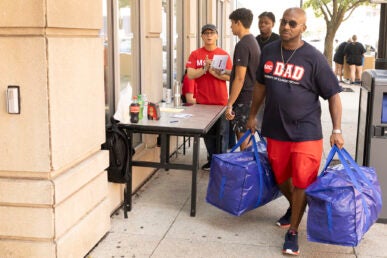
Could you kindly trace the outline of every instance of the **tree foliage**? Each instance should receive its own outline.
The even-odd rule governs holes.
[[[323,17],[325,21],[326,25],[326,33],[324,43],[324,54],[327,59],[329,64],[332,65],[333,46],[333,42],[335,38],[336,33],[340,26],[342,22],[346,21],[352,14],[356,8],[360,6],[369,4],[369,0],[307,0],[303,5],[303,9],[313,8],[316,17]]]

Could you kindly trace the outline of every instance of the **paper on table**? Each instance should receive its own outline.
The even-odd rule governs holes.
[[[175,114],[171,117],[178,118],[187,118],[192,117],[192,114],[182,113],[180,114]]]
[[[183,111],[185,109],[179,108],[164,107],[160,107],[160,111],[163,112],[178,113]]]
[[[228,60],[228,56],[226,55],[214,55],[213,57],[212,64],[211,66],[216,69],[223,70],[227,69],[226,68],[227,60]]]

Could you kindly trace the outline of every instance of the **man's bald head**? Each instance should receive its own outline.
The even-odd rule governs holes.
[[[306,24],[306,12],[302,9],[298,7],[293,7],[285,10],[283,16],[290,15],[290,16],[294,16],[298,17],[300,23],[305,24]]]

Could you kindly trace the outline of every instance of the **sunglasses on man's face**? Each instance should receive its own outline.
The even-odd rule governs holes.
[[[292,20],[281,19],[280,21],[280,25],[282,26],[286,26],[286,24],[290,24],[288,25],[292,28],[296,28],[299,25],[304,25],[302,24],[298,24],[296,21]]]

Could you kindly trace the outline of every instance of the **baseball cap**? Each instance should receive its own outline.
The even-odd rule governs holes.
[[[207,24],[203,26],[201,30],[202,35],[206,30],[210,30],[218,32],[216,26],[212,24]]]

